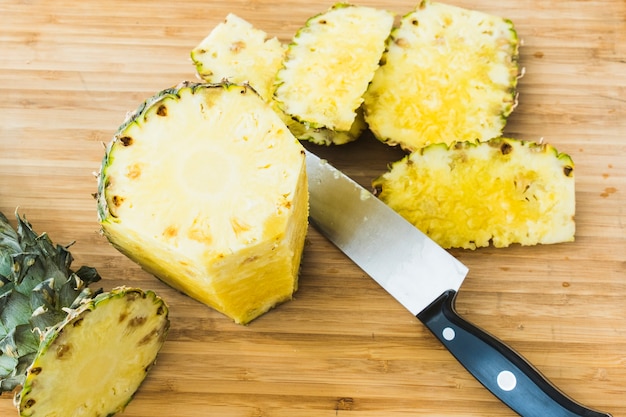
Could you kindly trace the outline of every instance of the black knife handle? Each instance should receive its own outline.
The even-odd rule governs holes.
[[[523,417],[610,417],[610,414],[592,410],[578,403],[563,393],[551,383],[533,366],[513,349],[481,329],[462,318],[455,310],[456,291],[448,290],[417,316],[469,372],[492,393],[513,410]]]

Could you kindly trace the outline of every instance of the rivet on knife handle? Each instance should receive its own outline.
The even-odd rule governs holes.
[[[456,291],[450,290],[443,294],[417,316],[471,374],[498,398],[516,412],[524,417],[610,417],[610,414],[589,409],[570,398],[553,385],[536,369],[514,350],[496,338],[459,316],[454,307]]]

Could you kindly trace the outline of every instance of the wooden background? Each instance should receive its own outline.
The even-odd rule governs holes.
[[[96,183],[92,173],[99,169],[104,142],[108,142],[126,113],[155,92],[196,76],[188,53],[230,11],[286,42],[307,17],[329,8],[331,1],[219,0],[186,1],[0,0],[0,210],[11,217],[17,205],[39,232],[47,231],[58,244],[74,241],[75,266],[94,265],[104,277],[104,289],[126,283],[156,290],[170,303],[173,327],[156,365],[123,416],[319,417],[324,416],[508,416],[515,415],[483,388],[445,351],[423,326],[313,229],[309,233],[297,297],[244,328],[169,288],[116,252],[99,234],[94,199]],[[521,61],[527,72],[519,84],[520,102],[506,129],[506,135],[527,140],[544,139],[575,159],[577,188],[577,241],[565,245],[450,251],[471,268],[458,296],[460,313],[519,350],[565,392],[584,404],[624,417],[626,410],[626,1],[602,1],[455,0],[450,3],[512,18],[523,41]],[[401,154],[367,137],[344,148],[316,149],[365,185]],[[404,15],[417,1],[363,0],[357,4],[385,7]],[[16,415],[9,394],[0,396],[0,416]]]

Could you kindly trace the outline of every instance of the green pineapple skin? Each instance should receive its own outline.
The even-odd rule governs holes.
[[[459,142],[450,144],[440,143],[427,146],[390,165],[389,170],[372,182],[376,195],[387,204],[444,248],[474,249],[487,246],[506,247],[512,244],[529,245],[571,242],[575,237],[575,189],[574,162],[568,154],[558,152],[552,145],[508,138],[496,138],[485,142],[475,141]]]
[[[117,287],[108,292],[97,295],[69,313],[66,318],[44,334],[37,354],[27,371],[22,390],[16,394],[15,403],[18,408],[20,417],[28,417],[42,415],[69,416],[73,415],[90,416],[111,416],[124,410],[156,361],[156,355],[166,340],[170,325],[168,306],[155,292],[127,287]],[[85,332],[82,323],[98,313],[109,315],[104,322],[112,324],[114,332],[104,334],[104,339],[116,340],[116,346],[106,346],[110,350],[114,349],[127,354],[134,354],[137,349],[151,348],[152,350],[143,363],[138,364],[128,363],[129,358],[123,357],[112,363],[99,363],[99,357],[103,352],[87,350],[84,346],[89,344],[90,332],[104,329],[87,329],[88,334],[81,339],[74,337],[77,332]],[[74,368],[82,369],[81,374],[68,378],[55,378],[51,381],[41,381],[46,375],[48,361],[59,362],[64,369],[63,377]],[[114,305],[114,300],[129,304],[136,302],[144,302],[151,306],[151,311],[142,311],[143,315],[134,316]],[[133,382],[123,386],[126,390],[118,389],[119,377],[129,366],[134,366],[132,376]],[[156,320],[156,327],[148,329],[137,345],[130,346],[128,341],[139,338],[127,332],[139,330]],[[85,396],[81,386],[76,389],[77,384],[96,382],[95,386],[88,388],[96,395]],[[101,374],[97,374],[98,366],[107,367],[113,377],[108,379]],[[70,399],[64,403],[54,399],[60,395],[67,395]],[[103,404],[98,401],[105,397],[111,392],[115,393],[106,399],[112,404]],[[65,355],[72,355],[71,362],[63,363]],[[75,343],[69,343],[75,338]],[[124,352],[124,347],[130,351]]]
[[[88,286],[100,280],[100,276],[94,268],[84,266],[74,272],[71,268],[73,257],[68,250],[69,246],[54,245],[46,233],[37,236],[28,220],[19,216],[16,210],[17,227],[15,231],[3,213],[0,213],[0,392],[10,392],[24,383],[25,371],[35,357],[40,341],[40,336],[67,316],[65,309],[76,308],[84,301],[98,294],[101,290],[92,291]]]

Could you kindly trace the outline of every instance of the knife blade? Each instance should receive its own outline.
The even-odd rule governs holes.
[[[478,381],[515,412],[524,417],[610,417],[610,414],[590,409],[567,396],[518,353],[501,341],[460,316],[455,309],[456,295],[468,272],[468,268],[367,190],[326,161],[306,149],[306,163],[309,189],[310,223],[425,325],[450,352]]]

